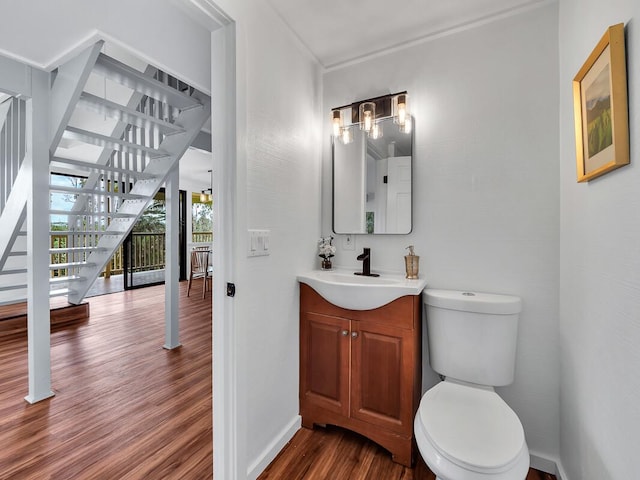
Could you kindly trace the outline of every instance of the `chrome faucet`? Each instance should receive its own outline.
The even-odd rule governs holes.
[[[363,262],[363,268],[362,272],[354,272],[355,275],[377,277],[380,275],[375,273],[371,273],[370,269],[370,265],[371,255],[370,248],[364,248],[362,254],[358,255],[357,260]]]

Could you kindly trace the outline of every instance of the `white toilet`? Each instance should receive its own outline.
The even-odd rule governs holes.
[[[521,309],[521,301],[518,297],[492,294],[428,289],[422,294],[425,303],[430,365],[438,373],[446,378],[424,394],[414,421],[415,438],[422,457],[439,480],[524,480],[529,467],[529,454],[521,422],[515,413],[495,392],[493,387],[512,384],[514,374],[518,316]]]

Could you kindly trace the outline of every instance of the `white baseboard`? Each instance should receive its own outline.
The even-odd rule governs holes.
[[[265,449],[251,464],[247,470],[247,480],[255,480],[273,460],[301,427],[301,419],[300,415],[296,415],[281,431]],[[534,453],[530,453],[530,466],[538,470],[555,475],[558,480],[569,480],[559,460],[547,456]]]
[[[530,466],[535,469],[538,470],[555,475],[558,480],[569,480],[568,476],[567,476],[562,467],[561,462],[557,459],[533,453],[530,453]]]
[[[556,476],[558,480],[569,480],[568,476],[565,472],[560,462],[557,462]]]
[[[301,427],[301,419],[300,415],[296,415],[281,431],[265,449],[250,465],[247,470],[247,480],[255,480],[273,460],[294,435]]]

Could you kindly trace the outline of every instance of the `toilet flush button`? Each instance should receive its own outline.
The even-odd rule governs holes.
[[[465,296],[475,296],[475,293],[469,292],[463,292],[462,295]]]

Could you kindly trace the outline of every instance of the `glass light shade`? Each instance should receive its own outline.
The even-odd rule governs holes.
[[[207,202],[208,201],[208,197],[207,193],[203,190],[200,195],[200,202],[203,203]]]
[[[405,118],[404,124],[400,124],[399,127],[400,132],[408,134],[411,133],[412,127],[412,119],[411,117],[408,113]]]
[[[360,128],[368,133],[371,131],[375,122],[376,108],[375,103],[371,102],[362,102],[359,107],[359,118]]]
[[[341,138],[343,144],[350,144],[353,140],[353,136],[350,128],[348,127],[343,127],[341,130],[341,134],[340,138]]]
[[[339,137],[341,133],[341,129],[343,125],[343,124],[341,116],[341,111],[339,110],[333,110],[332,113],[332,121],[333,133],[334,137]]]
[[[393,104],[393,112],[394,122],[399,125],[404,126],[405,123],[408,117],[407,100],[407,94],[400,94],[395,97]]]
[[[380,138],[383,136],[383,132],[382,127],[379,123],[375,122],[369,134],[369,137],[375,140],[376,139]]]

